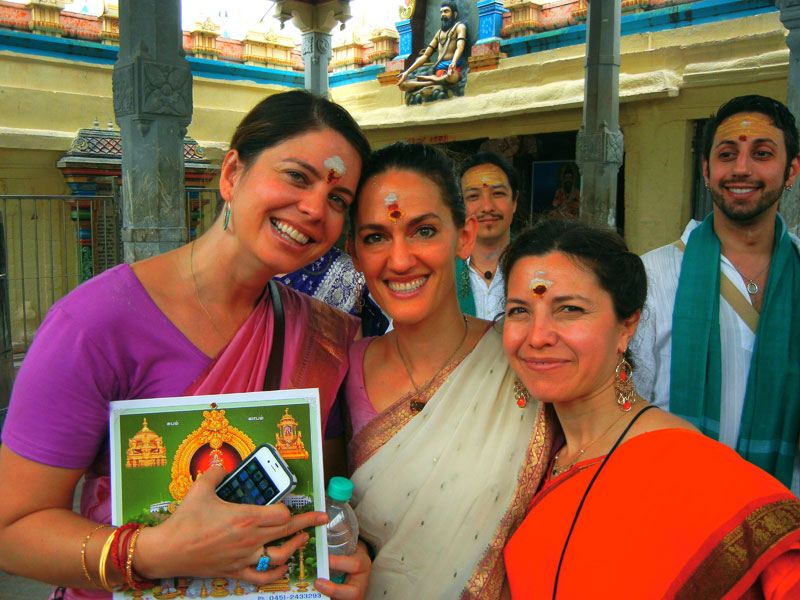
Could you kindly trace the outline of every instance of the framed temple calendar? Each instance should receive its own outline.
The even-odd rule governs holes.
[[[272,444],[298,480],[295,489],[281,500],[293,514],[314,510],[325,512],[319,396],[316,389],[263,392],[120,401],[111,403],[110,424],[110,458],[112,521],[115,525],[132,522],[154,526],[171,516],[196,480],[210,467],[221,464],[229,473],[260,444]],[[269,585],[257,587],[247,582],[224,578],[204,579],[188,577],[176,577],[160,581],[151,588],[140,591],[115,592],[115,600],[129,599],[218,598],[233,597],[251,600],[282,600],[292,598],[324,598],[312,585],[317,577],[328,577],[327,542],[325,526],[309,530],[310,540],[288,561],[289,570],[286,576]]]

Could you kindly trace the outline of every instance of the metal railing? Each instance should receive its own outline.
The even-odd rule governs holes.
[[[7,274],[8,302],[7,309],[11,325],[11,342],[15,353],[24,353],[30,344],[33,335],[51,306],[74,287],[98,273],[119,263],[121,258],[119,235],[120,220],[118,204],[113,196],[53,196],[9,195],[0,196],[0,224],[3,234],[5,255],[2,266]]]
[[[0,309],[10,319],[10,338],[15,354],[25,354],[34,334],[52,305],[82,282],[122,262],[120,204],[116,196],[58,196],[0,195],[0,235],[4,242],[0,259],[0,280],[5,279],[7,286],[7,306]],[[191,240],[205,232],[214,221],[221,205],[218,189],[186,189],[186,219]],[[2,320],[0,319],[0,352],[4,350]]]

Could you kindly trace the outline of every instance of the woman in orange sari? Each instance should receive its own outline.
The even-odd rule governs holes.
[[[691,424],[649,405],[635,393],[627,348],[646,296],[646,276],[641,262],[616,233],[576,223],[547,220],[516,238],[508,249],[504,266],[508,292],[503,344],[507,359],[532,395],[554,408],[566,440],[553,458],[543,486],[529,506],[529,513],[504,550],[512,598],[572,598],[605,597],[647,599],[800,598],[800,503],[778,480],[747,462],[729,448],[698,433]]]

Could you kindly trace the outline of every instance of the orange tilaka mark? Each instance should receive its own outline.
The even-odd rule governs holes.
[[[538,297],[542,297],[544,295],[548,288],[548,286],[544,284],[539,284],[532,288],[532,292],[534,296]]]
[[[326,183],[335,183],[341,178],[341,174],[335,169],[329,169],[326,175]]]

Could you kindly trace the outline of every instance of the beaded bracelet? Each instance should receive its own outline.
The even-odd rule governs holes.
[[[145,586],[146,580],[138,582],[134,579],[133,562],[133,557],[137,540],[139,536],[144,528],[144,525],[140,525],[132,535],[130,541],[130,545],[128,550],[125,574],[126,582],[130,587],[140,591]]]
[[[87,579],[92,586],[99,586],[100,584],[96,583],[89,573],[86,557],[86,549],[89,541],[95,532],[104,527],[111,527],[107,524],[99,524],[89,532],[82,543],[81,554],[81,560],[83,571]]]

